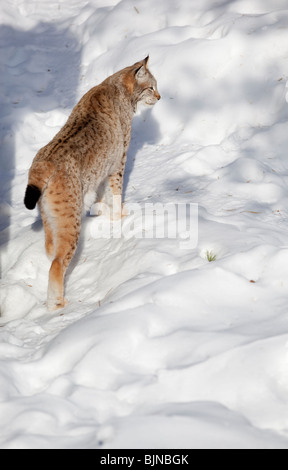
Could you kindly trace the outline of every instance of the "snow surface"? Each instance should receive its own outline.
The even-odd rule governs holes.
[[[288,13],[287,0],[38,0],[12,0],[0,2],[0,114],[1,164],[0,187],[1,203],[0,226],[1,259],[0,308],[0,447],[10,448],[288,448],[288,238],[287,147]],[[45,254],[43,228],[37,211],[29,212],[22,206],[28,170],[35,153],[57,133],[79,98],[90,88],[119,69],[144,58],[148,54],[163,99],[152,109],[135,116],[125,183],[126,203],[199,204],[197,247],[182,249],[178,239],[125,238],[97,239],[99,218],[85,217],[79,249],[67,276],[66,293],[70,303],[61,313],[47,314],[45,306],[49,264]],[[126,218],[133,226],[137,213]]]

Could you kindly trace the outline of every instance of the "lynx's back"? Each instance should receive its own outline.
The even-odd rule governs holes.
[[[97,201],[112,206],[114,196],[122,196],[123,179],[127,153],[130,141],[133,115],[139,103],[153,106],[160,98],[157,88],[156,80],[147,68],[148,58],[146,59],[116,73],[86,93],[73,110],[67,122],[51,142],[40,150],[33,161],[29,174],[29,179],[24,201],[27,208],[32,209],[39,204],[45,230],[47,255],[53,260],[49,274],[48,305],[49,310],[61,308],[65,305],[64,294],[64,278],[65,272],[75,252],[79,237],[84,198],[88,194],[90,203]]]

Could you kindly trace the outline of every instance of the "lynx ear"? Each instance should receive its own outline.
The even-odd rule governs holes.
[[[149,56],[148,56],[142,61],[142,65],[137,68],[135,72],[135,75],[136,79],[140,80],[143,79],[146,74],[148,61],[149,61]]]

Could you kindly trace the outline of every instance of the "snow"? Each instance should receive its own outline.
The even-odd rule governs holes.
[[[0,101],[0,138],[1,142],[0,209],[1,278],[0,283],[0,448],[288,448],[288,352],[287,273],[288,253],[287,234],[288,180],[287,143],[288,107],[287,100],[288,64],[287,60],[288,14],[287,0],[157,0],[12,0],[0,4]],[[48,142],[63,125],[76,102],[90,88],[118,70],[148,56],[163,99],[151,110],[145,110],[135,116],[125,180],[125,200],[131,214],[126,218],[124,234],[111,238],[97,236],[108,222],[100,218],[85,217],[79,248],[67,275],[66,292],[70,304],[60,313],[48,314],[45,307],[49,262],[45,255],[43,230],[38,211],[28,212],[23,204],[28,169],[37,150]],[[153,207],[174,203],[194,207],[193,225],[185,232],[185,215],[178,221],[183,229],[175,238],[153,238]],[[147,204],[145,226],[141,225],[141,214]],[[192,230],[190,245],[183,243]]]

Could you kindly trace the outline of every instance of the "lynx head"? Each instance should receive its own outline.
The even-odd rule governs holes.
[[[156,80],[147,67],[149,59],[149,56],[142,61],[135,64],[131,67],[129,67],[129,74],[125,80],[125,84],[131,95],[133,105],[136,111],[138,104],[143,104],[146,106],[152,106],[156,104],[161,98],[161,97],[157,89],[157,84]]]

